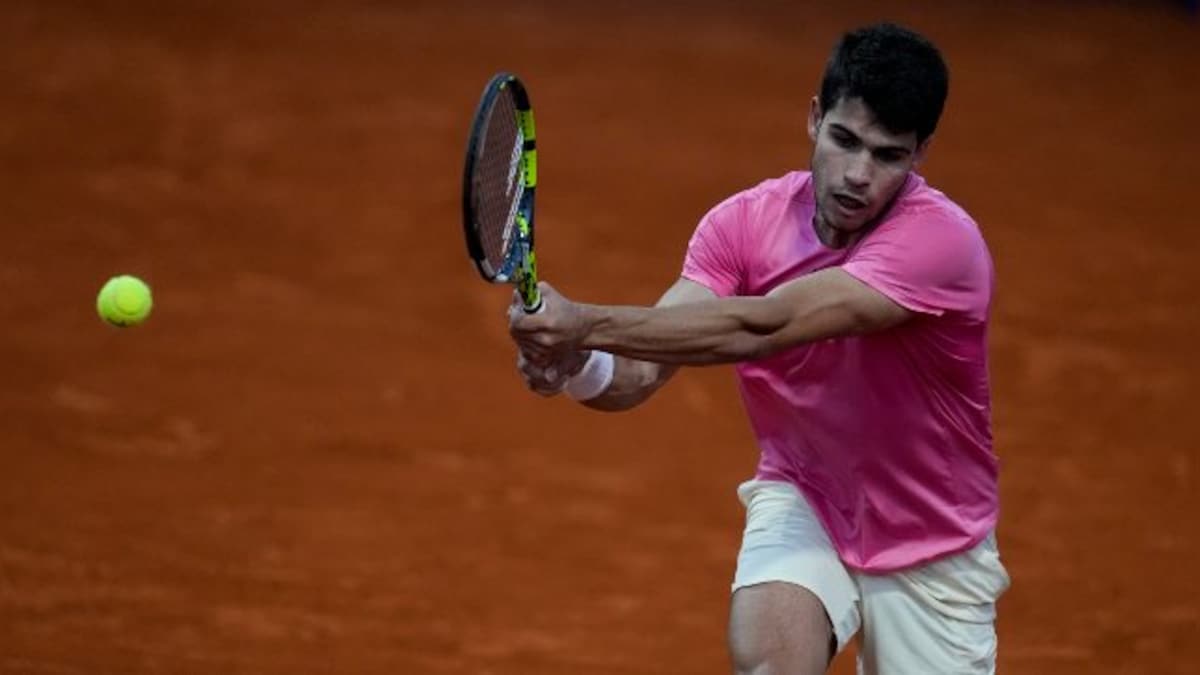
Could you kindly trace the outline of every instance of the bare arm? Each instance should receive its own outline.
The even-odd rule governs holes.
[[[908,320],[914,314],[839,268],[829,268],[781,284],[764,297],[728,297],[654,307],[617,307],[571,303],[548,284],[543,284],[543,293],[555,310],[541,314],[514,318],[509,331],[533,359],[547,361],[564,350],[599,349],[634,359],[674,365],[706,365],[758,359],[794,346],[823,339],[856,335],[887,329]]]
[[[700,365],[735,362],[764,357],[794,346],[823,339],[863,334],[893,327],[912,317],[912,313],[840,269],[832,268],[803,276],[777,287],[765,296],[724,298],[660,308],[612,307],[585,305],[580,307],[586,329],[580,347],[602,349],[629,357],[681,365]]]
[[[601,395],[583,402],[585,406],[602,411],[621,411],[633,408],[647,400],[673,376],[678,366],[617,355],[615,359],[613,381]],[[707,288],[688,279],[680,278],[659,300],[656,307],[669,307],[716,299],[715,294]]]

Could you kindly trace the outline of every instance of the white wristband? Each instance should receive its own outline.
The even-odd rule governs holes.
[[[615,360],[612,354],[602,351],[592,350],[588,359],[581,370],[567,381],[566,392],[573,399],[577,401],[586,401],[601,395],[609,386],[613,380]]]

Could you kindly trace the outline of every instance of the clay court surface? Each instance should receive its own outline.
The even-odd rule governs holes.
[[[1200,225],[1193,207],[1200,153],[1200,27],[1168,3],[1074,3],[803,6],[799,3],[390,3],[22,2],[0,4],[0,282],[6,314],[0,348],[0,671],[7,673],[255,673],[724,674],[727,594],[743,515],[733,489],[752,473],[756,454],[728,369],[688,370],[642,410],[609,416],[527,393],[515,373],[503,315],[509,291],[480,282],[462,250],[458,204],[462,148],[477,95],[491,72],[508,67],[528,80],[538,116],[542,169],[538,238],[544,275],[569,295],[597,302],[650,303],[673,281],[695,221],[723,196],[808,162],[802,116],[828,50],[841,29],[883,17],[909,22],[941,43],[954,73],[948,111],[924,174],[977,216],[995,255],[1000,279],[992,343],[997,449],[1003,463],[1001,549],[1015,583],[1000,605],[1001,672],[1024,674],[1196,673],[1200,660],[1196,402]],[[111,274],[139,273],[156,289],[156,312],[146,326],[119,332],[96,319],[93,295]],[[848,654],[834,672],[853,672]]]

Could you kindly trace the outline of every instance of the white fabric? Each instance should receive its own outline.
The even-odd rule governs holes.
[[[566,391],[571,398],[577,401],[585,401],[601,395],[610,385],[614,376],[615,360],[612,354],[602,351],[592,350],[582,369],[568,380],[566,386]]]
[[[773,581],[792,583],[810,590],[821,600],[832,623],[839,652],[861,628],[858,667],[859,675],[972,674],[994,674],[996,657],[995,602],[1009,585],[1009,578],[999,558],[993,533],[972,549],[924,565],[884,575],[868,575],[844,566],[815,513],[795,487],[785,482],[753,480],[739,486],[738,496],[747,509],[746,526],[732,590]]]

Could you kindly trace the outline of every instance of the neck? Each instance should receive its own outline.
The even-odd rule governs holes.
[[[852,231],[838,229],[829,224],[818,209],[813,219],[813,226],[820,242],[827,247],[837,249],[845,248],[857,242],[869,228],[865,227]]]

